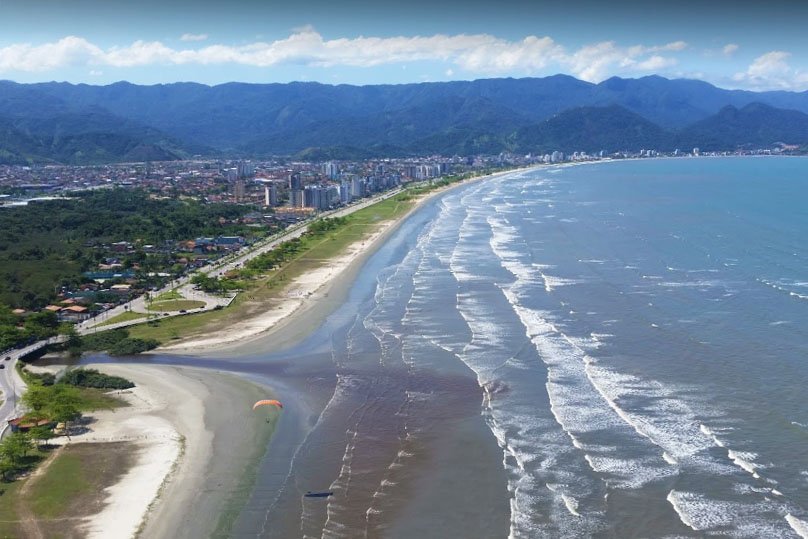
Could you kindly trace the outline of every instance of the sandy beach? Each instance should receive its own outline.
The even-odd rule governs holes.
[[[447,191],[468,183],[477,182],[513,172],[507,171],[465,180],[421,195],[407,212],[398,218],[379,222],[376,230],[366,237],[349,245],[344,253],[330,260],[323,266],[299,276],[284,288],[280,301],[275,301],[272,308],[226,329],[201,337],[195,337],[185,341],[160,347],[154,353],[206,356],[225,351],[235,351],[258,340],[271,337],[273,348],[277,350],[301,339],[339,305],[344,297],[343,293],[365,260],[376,251],[407,217],[429,201]],[[305,324],[297,322],[305,320]]]
[[[243,472],[248,465],[257,461],[265,451],[272,425],[265,421],[265,414],[252,414],[250,408],[255,401],[270,394],[266,389],[233,375],[209,370],[165,366],[100,364],[90,366],[106,373],[124,377],[136,383],[136,388],[115,393],[129,404],[125,407],[88,414],[92,419],[84,433],[54,440],[54,444],[66,444],[127,442],[136,448],[135,463],[119,481],[106,490],[106,501],[101,512],[87,519],[82,526],[88,537],[201,537],[217,529],[227,532],[227,508],[233,497],[247,487],[251,477]]]
[[[308,411],[293,420],[300,432],[283,434],[270,447],[271,427],[261,414],[252,414],[250,408],[255,401],[271,394],[269,390],[235,375],[206,369],[133,364],[101,364],[88,366],[135,381],[137,387],[118,394],[129,403],[129,407],[94,413],[88,432],[72,438],[71,443],[128,442],[137,445],[136,463],[118,482],[106,490],[107,500],[102,511],[87,520],[85,529],[89,537],[175,537],[226,536],[250,491],[256,465],[268,448],[294,451],[315,410]],[[340,305],[359,269],[411,213],[447,190],[466,183],[485,180],[490,175],[461,182],[423,195],[403,217],[381,222],[372,234],[350,245],[345,252],[289,283],[271,310],[219,332],[157,349],[155,353],[204,356],[237,354],[243,346],[270,346],[275,350],[299,341]],[[283,395],[290,400],[308,400],[294,393]],[[307,406],[299,405],[288,411],[293,415]]]

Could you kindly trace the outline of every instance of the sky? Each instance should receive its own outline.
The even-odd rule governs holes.
[[[661,4],[648,0],[569,0],[550,2],[539,0],[412,0],[408,2],[345,0],[0,0],[0,78],[21,82],[64,81],[102,85],[124,80],[145,85],[189,81],[204,83],[316,81],[331,84],[390,84],[503,77],[539,77],[562,73],[596,83],[613,76],[634,78],[654,74],[672,78],[700,79],[728,89],[808,91],[808,43],[804,29],[808,16],[808,1],[686,0]]]

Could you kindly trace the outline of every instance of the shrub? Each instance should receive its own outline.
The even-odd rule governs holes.
[[[159,344],[158,340],[151,339],[129,338],[125,338],[107,349],[108,354],[114,356],[135,355],[156,348]]]
[[[93,369],[78,368],[69,371],[60,379],[60,383],[82,387],[87,387],[103,389],[126,389],[134,387],[135,384],[124,378],[105,374]]]

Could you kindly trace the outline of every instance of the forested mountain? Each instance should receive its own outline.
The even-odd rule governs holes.
[[[267,84],[228,83],[212,87],[194,83],[141,86],[123,82],[106,86],[60,83],[20,84],[0,81],[0,161],[53,161],[71,163],[174,158],[193,154],[247,156],[290,154],[345,156],[490,153],[505,150],[528,152],[593,148],[636,149],[647,147],[689,146],[693,140],[706,149],[732,149],[749,144],[763,146],[778,142],[801,144],[808,142],[802,126],[802,115],[808,112],[808,92],[755,92],[721,89],[699,80],[671,80],[656,76],[633,79],[612,78],[596,85],[564,75],[543,78],[501,79],[414,84],[358,86],[311,83]]]
[[[604,107],[583,107],[569,110],[539,124],[520,129],[514,138],[515,149],[521,152],[534,152],[547,153],[559,148],[568,151],[582,150],[590,153],[602,150],[612,152],[624,149],[666,148],[671,145],[671,134],[652,122],[618,105]]]
[[[808,115],[798,111],[778,109],[759,103],[753,103],[739,109],[731,105],[722,109],[715,115],[693,124],[679,133],[677,137],[684,145],[695,146],[708,151],[718,150],[729,147],[738,148],[757,148],[777,142],[793,144],[805,144],[808,140]]]

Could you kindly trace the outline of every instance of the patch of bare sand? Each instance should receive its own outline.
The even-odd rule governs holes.
[[[267,396],[267,390],[232,375],[210,370],[163,366],[101,364],[88,366],[109,374],[120,376],[135,381],[135,388],[114,393],[130,406],[93,413],[83,432],[55,439],[54,444],[132,442],[137,449],[135,463],[118,482],[105,490],[105,502],[102,510],[85,521],[87,537],[120,538],[133,537],[140,532],[142,537],[191,537],[210,532],[215,527],[219,511],[241,477],[242,463],[219,464],[215,461],[230,455],[243,458],[260,453],[261,446],[256,448],[257,435],[244,434],[238,439],[228,426],[252,433],[265,422],[242,412],[259,396]],[[200,493],[206,492],[209,476],[217,469],[222,478],[217,482],[222,487],[220,493],[211,493],[200,503]],[[229,420],[236,414],[242,414],[244,418]],[[225,442],[214,442],[220,434]],[[223,413],[210,413],[215,408]]]

